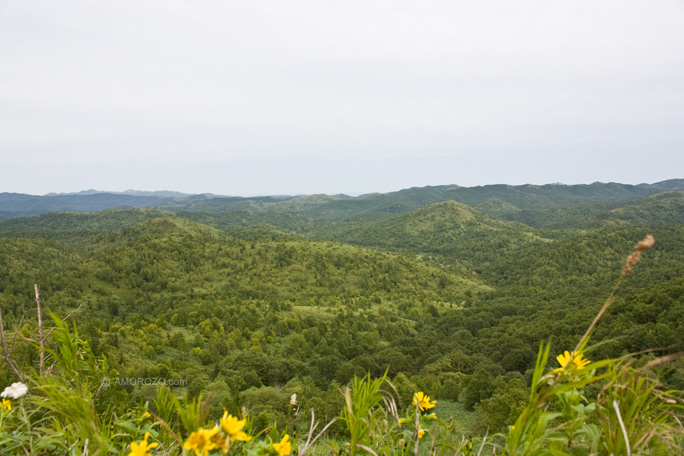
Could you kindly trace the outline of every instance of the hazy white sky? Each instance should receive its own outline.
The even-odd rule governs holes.
[[[0,0],[0,191],[38,194],[95,188],[105,190],[171,190],[239,195],[321,193],[361,193],[440,184],[464,185],[610,181],[637,183],[684,177],[684,4],[678,0],[481,1],[287,0],[277,1],[187,0]]]

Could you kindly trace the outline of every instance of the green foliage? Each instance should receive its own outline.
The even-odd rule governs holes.
[[[490,397],[484,400],[477,406],[478,410],[478,419],[477,428],[480,434],[484,434],[489,430],[493,432],[504,432],[512,422],[513,424],[526,405],[528,392],[521,379],[515,378],[495,390]]]
[[[368,223],[361,226],[347,229],[342,225],[334,230],[320,230],[316,234],[321,237],[339,240],[354,244],[426,254],[442,258],[453,264],[465,264],[470,269],[480,270],[502,254],[518,250],[523,247],[530,247],[543,244],[546,240],[538,236],[527,226],[490,217],[468,206],[452,201],[447,201],[426,206],[388,220]],[[446,277],[441,282],[444,287],[451,285]]]
[[[550,346],[542,344],[535,369],[529,402],[511,428],[502,448],[504,455],[651,454],[664,454],[676,447],[676,437],[682,430],[676,415],[681,408],[681,392],[656,392],[656,382],[647,378],[644,373],[636,370],[623,360],[605,360],[578,365],[571,362],[549,372],[546,371]],[[599,382],[604,386],[597,397],[587,399],[584,394],[590,384]],[[585,352],[581,350],[574,355],[574,360],[581,360]]]
[[[64,339],[60,324],[52,333],[50,362],[55,364],[55,388],[46,383],[44,397],[50,394],[72,408],[61,411],[28,407],[10,415],[14,428],[22,430],[23,445],[54,445],[47,436],[72,432],[66,417],[78,410],[90,445],[114,445],[123,442],[111,429],[127,428],[122,435],[143,440],[139,420],[149,400],[160,419],[151,440],[177,445],[192,432],[220,418],[225,409],[238,416],[245,405],[255,432],[276,426],[298,440],[308,427],[308,410],[313,407],[319,417],[331,419],[343,408],[344,397],[337,393],[356,378],[392,376],[398,411],[408,407],[415,392],[422,390],[439,400],[435,413],[446,422],[442,431],[456,452],[463,436],[504,431],[527,404],[534,373],[537,341],[553,339],[553,347],[571,347],[592,319],[601,297],[609,291],[631,244],[650,232],[658,241],[622,289],[592,335],[600,343],[590,355],[595,359],[615,359],[651,348],[664,348],[664,354],[684,350],[684,229],[678,219],[681,191],[645,196],[668,188],[639,189],[622,186],[590,186],[566,188],[493,186],[479,190],[452,188],[413,189],[386,196],[240,199],[198,199],[159,210],[112,210],[94,214],[66,213],[1,222],[0,246],[0,302],[6,330],[18,332],[12,355],[24,372],[37,365],[36,322],[31,316],[33,283],[40,283],[46,309],[64,315],[78,308],[79,333]],[[570,393],[551,394],[549,428],[594,402],[596,411],[584,410],[592,418],[578,440],[588,442],[592,432],[618,432],[614,417],[601,425],[595,413],[616,413],[612,403],[596,400],[602,379],[582,387],[587,400]],[[373,409],[382,426],[376,429],[377,450],[415,443],[414,430],[389,418],[393,413],[384,402]],[[684,365],[681,360],[655,369],[663,387],[626,379],[620,401],[636,401],[626,391],[684,388]],[[99,389],[101,378],[163,378],[170,387],[157,391],[153,386],[128,384]],[[17,380],[5,364],[0,365],[0,380],[7,385]],[[289,396],[299,395],[301,413],[288,412]],[[326,431],[336,436],[345,436],[343,419]],[[634,362],[640,366],[656,358],[656,353],[645,353]],[[666,442],[658,435],[660,422],[653,418],[654,441]],[[457,197],[473,208],[451,201]],[[620,406],[621,416],[632,416]],[[538,201],[524,200],[534,193]]]
[[[355,456],[361,446],[371,446],[373,423],[379,419],[378,413],[381,411],[378,407],[383,399],[383,393],[381,389],[382,384],[386,381],[386,376],[370,380],[370,374],[366,377],[361,379],[355,377],[351,388],[346,388],[344,392],[345,402],[345,406],[343,410],[342,417],[345,423],[350,436],[350,455]]]
[[[633,454],[665,454],[677,445],[677,433],[673,432],[673,428],[684,407],[681,403],[681,391],[662,391],[657,381],[646,376],[645,372],[637,370],[626,364],[616,363],[610,366],[607,376],[609,381],[598,397],[597,408],[599,419],[599,431],[602,437],[597,446],[599,450],[607,454],[623,454],[629,452]]]
[[[72,333],[68,326],[53,315],[56,326],[51,332],[51,339],[57,349],[47,351],[46,364],[51,365],[48,376],[37,373],[27,374],[30,394],[16,401],[12,410],[0,417],[0,454],[81,454],[85,451],[105,454],[128,445],[129,441],[147,432],[155,433],[150,422],[144,422],[141,409],[127,409],[124,397],[117,392],[106,388],[107,379],[118,374],[109,367],[105,356],[95,357],[86,342],[80,339],[76,329]]]

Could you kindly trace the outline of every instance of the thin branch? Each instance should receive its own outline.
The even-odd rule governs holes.
[[[315,420],[315,416],[314,409],[312,408],[310,409],[311,415],[311,423],[306,442],[302,450],[301,447],[299,453],[300,456],[304,455],[310,443],[313,433],[318,425],[318,423],[313,424]]]
[[[311,424],[307,440],[304,446],[299,449],[298,454],[300,456],[304,456],[310,447],[317,441],[320,436],[324,434],[327,429],[334,423],[337,422],[335,418],[331,421],[311,440],[314,430],[318,427],[318,422],[314,423],[314,410],[312,407],[311,411],[312,417]]]
[[[489,431],[488,429],[484,437],[483,442],[482,442],[479,450],[477,456],[480,456],[483,449],[486,443],[488,436],[488,431]]]
[[[649,362],[637,370],[641,371],[645,371],[657,365],[664,363],[672,362],[684,356],[684,352],[679,352],[674,354],[663,356]]]
[[[182,451],[183,442],[182,438],[176,433],[173,431],[168,423],[156,414],[154,412],[150,412],[150,413],[154,419],[162,425],[172,438],[174,438],[180,445]]]
[[[430,449],[428,453],[428,454],[432,454],[434,455],[435,442],[436,434],[435,429],[436,431],[436,424],[438,423],[433,423],[433,425],[431,431],[431,442]]]
[[[621,427],[622,431],[625,441],[627,452],[627,456],[631,456],[631,450],[628,435],[623,421],[621,415],[617,401],[613,400],[613,407],[615,408],[618,420]]]
[[[372,449],[366,446],[360,444],[356,444],[356,446],[364,450],[365,450],[374,456],[378,456]]]
[[[2,349],[2,353],[3,357],[10,368],[15,374],[21,382],[23,382],[23,378],[16,364],[12,358],[13,350],[8,347],[5,335],[5,331],[1,309],[0,310],[0,345]]]
[[[621,276],[616,283],[608,298],[606,300],[603,306],[598,313],[575,348],[573,353],[577,353],[584,343],[588,338],[596,325],[600,319],[610,306],[614,303],[615,299],[615,294],[623,281],[625,276]]]
[[[93,396],[93,399],[96,399],[100,394],[102,390],[105,386],[107,382],[105,382],[105,378],[107,380],[109,380],[108,377],[103,377],[100,382],[100,386],[99,386],[97,391],[96,392]]]
[[[37,310],[39,337],[40,352],[39,353],[39,372],[41,376],[44,374],[45,348],[45,338],[43,329],[42,316],[41,304],[38,284],[34,284],[35,297]]]
[[[420,429],[420,402],[416,396],[416,411],[415,428],[415,432],[414,436],[415,440],[414,451],[414,456],[418,456],[419,451]]]
[[[62,322],[66,321],[69,318],[82,307],[82,304],[79,304],[79,306],[63,318],[61,321]],[[54,328],[51,328],[46,337],[46,340],[56,328],[57,327],[52,327]]]
[[[11,347],[10,351],[13,352],[15,348],[16,342],[17,337],[20,332],[20,329],[23,323],[25,316],[25,309],[23,305],[22,306],[22,315],[15,329]]]
[[[335,423],[337,419],[335,418],[333,418],[317,435],[312,441],[311,444],[313,445],[327,430],[331,425]]]
[[[396,420],[399,425],[400,423],[400,419],[397,405],[395,399],[390,395],[386,396],[388,397],[383,397],[383,401],[391,416],[393,416]]]

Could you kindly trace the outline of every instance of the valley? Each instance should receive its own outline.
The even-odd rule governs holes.
[[[6,329],[32,320],[33,283],[39,284],[46,313],[71,317],[95,356],[106,356],[111,371],[124,378],[164,378],[182,385],[176,391],[189,397],[208,396],[211,416],[247,406],[259,430],[275,422],[281,428],[288,424],[287,409],[276,405],[296,393],[303,411],[313,407],[323,416],[334,416],[343,404],[339,389],[357,377],[389,375],[402,407],[408,406],[415,391],[426,391],[439,402],[435,412],[444,419],[457,414],[463,431],[476,434],[505,430],[524,406],[540,342],[550,340],[554,354],[574,346],[610,292],[626,258],[637,242],[649,233],[657,241],[619,291],[615,303],[595,330],[593,358],[609,358],[656,348],[638,358],[644,364],[658,355],[684,351],[684,222],[682,181],[646,187],[629,187],[612,184],[578,187],[492,188],[431,187],[355,198],[319,196],[284,199],[197,199],[175,206],[168,200],[158,207],[59,212],[0,221],[0,303]],[[155,387],[143,385],[121,386],[117,403],[123,408],[155,399]],[[662,382],[669,388],[684,389],[684,365],[680,359],[658,372]],[[25,345],[15,356],[24,370],[35,364],[35,350]],[[1,365],[0,380],[9,383],[13,372]],[[16,206],[2,207],[0,213],[17,213]],[[304,413],[297,421],[302,428],[308,419]]]

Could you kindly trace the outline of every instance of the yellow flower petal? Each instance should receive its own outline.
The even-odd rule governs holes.
[[[566,350],[556,358],[561,367],[553,370],[554,373],[562,371],[564,369],[582,369],[592,362],[583,358],[583,354],[576,354],[576,351],[570,352]]]
[[[192,433],[188,438],[184,445],[184,449],[193,450],[196,456],[207,456],[209,452],[217,447],[212,438],[219,432],[218,426],[210,430],[202,429]]]
[[[247,434],[242,431],[242,429],[246,424],[246,419],[240,420],[224,411],[224,414],[220,421],[221,428],[230,436],[230,441],[248,441],[252,439]]]
[[[436,401],[431,401],[429,396],[425,395],[422,391],[417,393],[415,393],[412,404],[415,406],[418,402],[418,406],[421,411],[424,411],[435,407]]]
[[[130,445],[131,453],[130,451],[129,456],[150,456],[149,450],[150,450],[158,446],[159,444],[155,442],[149,444],[147,441],[149,437],[149,432],[144,434],[144,439],[140,443],[132,442]]]
[[[289,435],[287,434],[286,433],[280,443],[277,443],[273,444],[274,449],[278,452],[279,456],[286,456],[290,454],[291,450],[291,445],[289,441],[288,443]]]
[[[229,449],[229,438],[224,436],[224,434],[218,433],[212,437],[212,441],[215,445],[217,449],[221,450],[223,453],[227,453]]]

